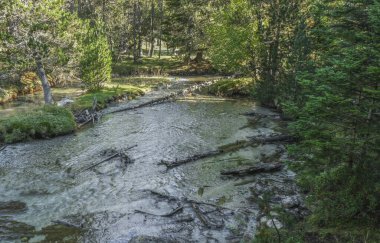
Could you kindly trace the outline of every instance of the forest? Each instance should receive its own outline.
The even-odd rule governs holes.
[[[55,0],[7,0],[0,2],[0,241],[9,242],[304,242],[380,242],[380,0]]]

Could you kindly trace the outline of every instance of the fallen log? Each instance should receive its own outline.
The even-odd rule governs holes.
[[[270,163],[272,164],[266,163],[260,163],[258,164],[253,166],[245,167],[229,170],[225,170],[221,171],[221,175],[232,176],[238,176],[253,175],[259,173],[267,173],[279,171],[283,168],[283,164],[279,163]]]
[[[139,213],[144,214],[155,216],[162,217],[170,217],[178,213],[183,211],[183,206],[180,206],[178,207],[172,211],[168,213],[164,214],[156,214],[148,212],[147,212],[140,210],[135,210],[135,213]]]
[[[250,112],[242,113],[241,115],[252,117],[263,118],[267,118],[280,119],[280,115],[278,114],[266,114],[255,112],[256,111],[252,111]]]
[[[185,164],[198,160],[205,158],[215,156],[224,153],[224,151],[220,150],[216,150],[214,151],[208,152],[201,154],[196,155],[180,160],[176,160],[172,162],[168,161],[161,160],[159,164],[164,165],[168,168],[166,169],[171,169],[182,165]]]
[[[2,151],[7,148],[7,145],[3,145],[5,146],[0,147],[0,151]]]
[[[81,225],[77,225],[67,222],[60,220],[52,220],[51,222],[55,224],[62,225],[68,227],[80,229],[83,229],[83,226]]]
[[[273,135],[275,136],[259,137],[246,137],[253,143],[266,144],[282,142],[288,143],[295,142],[296,140],[296,138],[292,136],[288,135]]]
[[[167,170],[192,162],[206,158],[220,155],[226,153],[237,151],[244,148],[251,146],[257,146],[261,144],[280,143],[288,143],[296,141],[294,137],[287,135],[275,135],[277,136],[261,137],[249,137],[248,136],[249,140],[239,140],[234,143],[221,146],[216,150],[204,153],[194,155],[184,159],[177,160],[171,161],[166,161],[162,160],[157,164],[166,166]]]
[[[123,112],[137,109],[142,108],[144,107],[153,105],[158,104],[172,100],[174,100],[176,96],[175,94],[170,94],[170,95],[163,97],[151,100],[151,101],[138,105],[121,109],[112,111],[108,113],[111,114],[121,112]]]

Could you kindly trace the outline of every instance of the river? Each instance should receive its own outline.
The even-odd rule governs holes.
[[[244,139],[248,136],[269,135],[282,132],[283,128],[280,121],[264,119],[258,123],[252,123],[242,114],[253,110],[267,114],[273,114],[269,110],[256,106],[253,101],[242,99],[225,99],[201,94],[132,111],[116,113],[107,115],[110,111],[142,103],[188,86],[192,83],[186,79],[173,79],[173,84],[156,90],[136,100],[114,105],[105,110],[105,114],[99,123],[75,134],[47,140],[40,140],[10,145],[0,153],[0,241],[59,242],[231,242],[249,241],[253,236],[262,215],[256,198],[268,190],[274,193],[271,202],[274,206],[292,196],[297,197],[298,193],[294,185],[294,174],[286,169],[272,174],[260,174],[246,177],[230,178],[219,175],[222,169],[258,163],[265,157],[283,161],[287,159],[283,144],[271,144],[249,147],[233,152],[189,163],[167,171],[165,166],[159,164],[161,160],[173,161],[216,149],[220,146]],[[129,163],[117,157],[88,170],[84,170],[112,155],[117,150],[128,156]],[[6,209],[10,204],[21,205],[14,210]]]

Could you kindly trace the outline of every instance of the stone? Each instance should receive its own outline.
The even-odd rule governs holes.
[[[282,206],[289,209],[292,208],[298,207],[300,204],[300,199],[299,201],[298,196],[287,196],[281,200],[281,202]]]
[[[57,106],[61,107],[65,107],[73,103],[74,103],[74,101],[68,98],[65,98],[57,102]]]

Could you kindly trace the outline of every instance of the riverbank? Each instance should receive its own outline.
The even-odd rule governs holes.
[[[16,112],[0,118],[0,143],[13,143],[33,139],[37,139],[50,138],[74,132],[77,127],[75,122],[77,117],[84,111],[94,109],[98,111],[106,108],[109,104],[123,100],[131,100],[143,95],[153,89],[165,83],[169,82],[169,79],[164,77],[158,78],[153,77],[147,78],[139,77],[137,78],[120,78],[109,84],[101,90],[90,92],[84,92],[79,88],[61,88],[53,89],[53,94],[58,93],[61,98],[65,97],[62,104],[65,107],[56,107],[52,106],[44,107],[43,104],[29,105],[25,107],[22,112]]]

